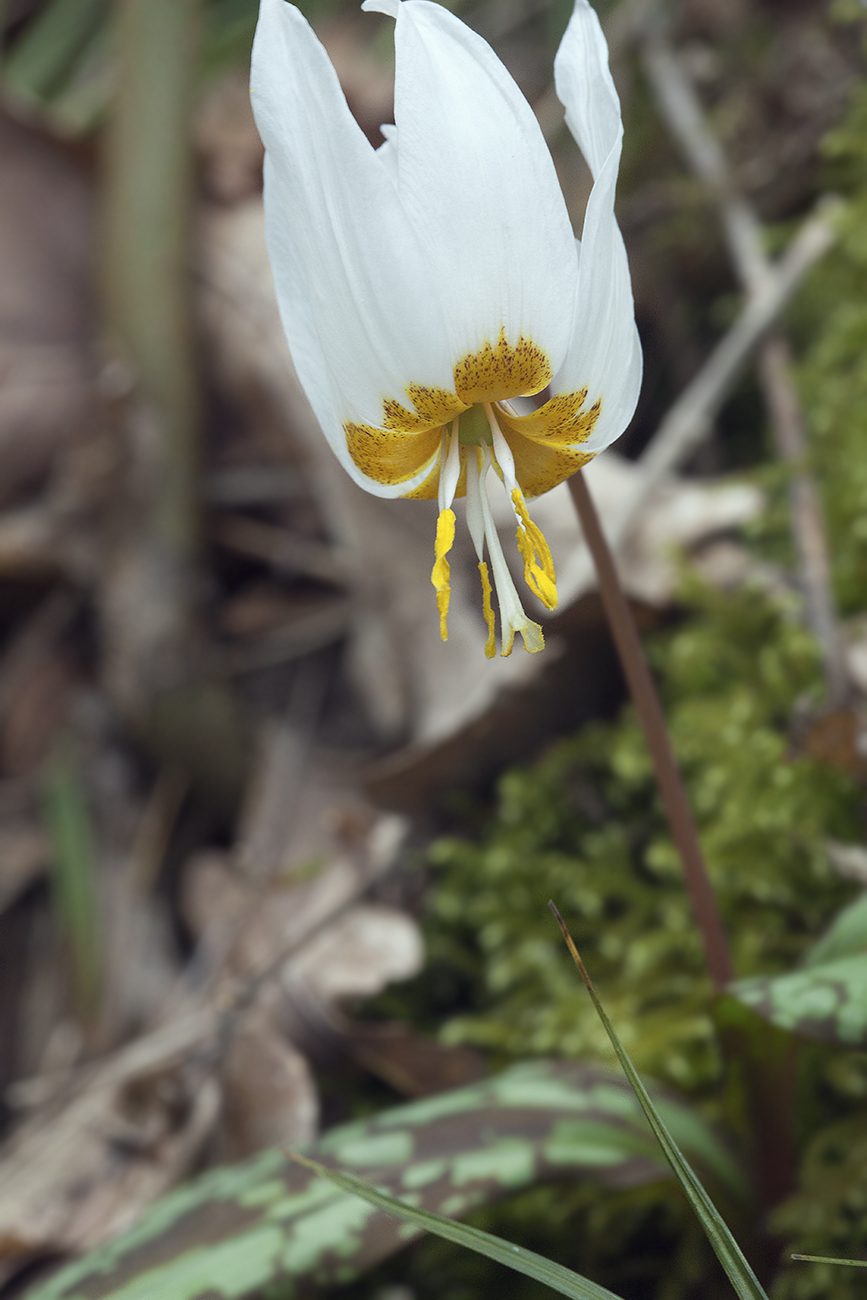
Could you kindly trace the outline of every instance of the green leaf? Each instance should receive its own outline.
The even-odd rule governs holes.
[[[315,1159],[366,1175],[394,1196],[417,1198],[418,1208],[455,1217],[539,1182],[580,1177],[599,1185],[635,1186],[669,1176],[665,1163],[626,1081],[604,1069],[544,1060],[516,1066],[487,1081],[388,1110],[366,1120],[332,1129],[309,1149]],[[280,1151],[269,1151],[241,1165],[214,1170],[159,1201],[128,1233],[62,1270],[29,1293],[28,1300],[192,1300],[215,1294],[226,1300],[260,1295],[268,1286],[308,1289],[351,1280],[407,1243],[419,1231],[289,1163]],[[737,1193],[744,1194],[740,1173],[713,1130],[682,1101],[665,1098],[666,1118],[704,1167]]]
[[[481,1230],[423,1210],[381,1192],[363,1180],[296,1156],[296,1160],[342,1189],[353,1194],[417,1227],[472,1250],[546,1285],[573,1300],[620,1300],[613,1292],[540,1255]]]
[[[804,966],[813,967],[843,958],[867,953],[867,893],[864,893],[847,907],[841,911],[827,931],[808,952],[804,961]]]
[[[100,995],[99,927],[94,845],[90,814],[73,756],[64,744],[57,746],[48,766],[45,787],[45,814],[52,846],[52,882],[56,911],[69,946],[76,1003],[79,1014],[86,1020],[96,1012]]]
[[[778,977],[760,977],[736,982],[727,988],[730,994],[775,1025],[807,1037],[845,1046],[863,1046],[867,1041],[867,953],[824,963]]]
[[[623,1046],[597,995],[579,954],[558,911],[551,902],[550,907],[556,918],[593,1003],[628,1080],[665,1155],[693,1208],[712,1247],[741,1300],[768,1300],[765,1292],[730,1231],[674,1139]]]

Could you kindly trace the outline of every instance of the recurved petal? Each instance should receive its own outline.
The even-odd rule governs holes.
[[[640,389],[642,365],[626,251],[613,212],[622,136],[619,104],[608,66],[606,45],[595,13],[586,0],[578,0],[555,62],[556,91],[566,108],[566,119],[595,177],[586,209],[580,246],[575,315],[567,358],[551,385],[555,394],[575,394],[586,388],[588,409],[600,403],[599,414],[582,450],[597,451],[622,434],[634,411]]]
[[[251,87],[254,109],[267,154],[265,177],[266,233],[282,319],[299,377],[334,450],[357,482],[380,495],[404,495],[425,478],[425,469],[400,484],[373,483],[357,466],[347,451],[343,425],[347,423],[382,425],[384,399],[408,404],[408,383],[436,389],[451,388],[453,367],[439,294],[416,235],[401,209],[391,165],[375,152],[352,117],[328,57],[299,11],[282,0],[262,0],[253,54]]]
[[[608,64],[608,50],[596,13],[587,0],[575,0],[573,12],[555,59],[554,67],[556,92],[566,111],[566,122],[580,148],[595,179],[612,149],[617,148],[619,154],[622,129],[619,101]]]
[[[368,0],[363,7],[387,12],[396,18],[395,138],[398,188],[403,206],[425,249],[443,298],[455,359],[477,352],[486,341],[496,348],[502,330],[510,346],[521,338],[546,352],[553,373],[563,361],[569,336],[577,260],[572,232],[553,164],[535,117],[516,84],[486,42],[441,5],[424,0]]]
[[[588,395],[584,409],[593,409],[599,403],[599,413],[583,449],[597,452],[621,435],[635,410],[641,385],[642,355],[634,317],[634,303],[625,246],[613,213],[613,200],[620,149],[609,154],[593,187],[586,209],[578,273],[578,300],[568,358],[551,385],[554,394],[575,393],[586,388]]]

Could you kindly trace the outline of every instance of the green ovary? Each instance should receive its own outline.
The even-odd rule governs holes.
[[[487,416],[483,407],[479,405],[475,405],[460,414],[459,418],[458,433],[460,446],[479,446],[485,443],[492,447],[493,438]]]

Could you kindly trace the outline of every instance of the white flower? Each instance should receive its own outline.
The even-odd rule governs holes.
[[[545,645],[540,627],[525,614],[504,558],[487,499],[489,480],[501,479],[514,508],[525,580],[550,609],[556,606],[555,574],[548,546],[524,504],[571,475],[624,430],[636,405],[642,367],[626,255],[612,209],[623,133],[604,38],[588,0],[578,0],[555,61],[556,90],[594,179],[579,245],[574,237],[549,152],[530,107],[488,44],[442,6],[429,0],[365,0],[363,6],[396,19],[395,126],[384,127],[385,143],[374,150],[352,117],[327,54],[298,10],[283,0],[262,0],[253,53],[251,97],[265,149],[265,207],[267,240],[282,320],[299,378],[333,451],[358,485],[381,497],[439,498],[433,574],[444,640],[449,599],[448,553],[454,536],[453,500],[466,494],[468,526],[479,558],[489,655],[495,654],[492,589],[484,554],[487,546],[501,618],[502,655],[509,654],[517,631],[530,651]]]

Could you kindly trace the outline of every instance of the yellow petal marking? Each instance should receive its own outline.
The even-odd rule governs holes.
[[[503,433],[513,453],[516,478],[528,498],[538,497],[569,477],[591,460],[595,453],[578,450],[565,450],[549,448],[510,432]]]
[[[503,409],[497,410],[503,426],[543,443],[565,447],[585,442],[595,426],[601,410],[601,399],[597,400],[589,409],[583,409],[589,393],[586,387],[573,393],[562,393],[551,397],[536,410],[523,415],[515,415]]]
[[[530,518],[524,501],[519,490],[514,488],[511,498],[520,523],[516,531],[516,539],[524,564],[524,578],[530,588],[548,609],[556,609],[558,602],[555,571],[549,547],[541,529]]]
[[[438,457],[433,464],[426,478],[414,489],[403,494],[403,499],[420,500],[435,500],[438,496],[440,466]]]
[[[437,605],[440,619],[440,634],[443,641],[448,640],[447,625],[447,616],[450,599],[450,567],[446,556],[453,544],[455,533],[455,513],[449,508],[441,511],[438,518],[435,542],[435,561],[431,575],[431,581],[435,588]]]
[[[532,341],[521,336],[514,345],[508,342],[503,328],[495,346],[487,339],[477,352],[468,354],[454,366],[455,391],[466,407],[477,403],[501,401],[515,396],[532,395],[544,389],[552,378],[552,369],[547,354]]]
[[[585,411],[587,389],[571,394],[560,394],[551,398],[538,410],[519,417],[499,407],[494,408],[497,420],[513,454],[516,477],[525,496],[535,497],[549,490],[581,468],[592,458],[593,454],[582,450],[581,446],[590,436],[601,412],[601,398]]]
[[[347,447],[356,466],[372,481],[390,486],[399,484],[415,477],[427,467],[431,467],[428,477],[408,495],[422,497],[436,496],[439,476],[439,457],[443,428],[466,408],[455,394],[441,388],[410,384],[406,391],[415,409],[411,410],[393,398],[383,399],[382,427],[348,421],[344,425]]]
[[[383,425],[386,430],[394,430],[407,433],[425,432],[434,427],[441,427],[449,423],[465,409],[465,404],[458,399],[454,393],[439,388],[408,384],[406,391],[415,409],[411,411],[393,398],[383,399]]]
[[[437,456],[441,448],[442,428],[438,426],[423,432],[407,433],[347,422],[344,426],[348,451],[357,467],[369,478],[375,482],[387,485],[396,485],[413,478]]]
[[[392,396],[384,397],[381,425],[348,421],[343,425],[348,451],[359,470],[374,482],[393,487],[427,472],[426,478],[406,495],[418,498],[432,498],[437,492],[442,431],[453,419],[477,403],[497,402],[541,392],[551,380],[552,370],[548,355],[531,340],[521,336],[512,344],[502,328],[495,344],[486,339],[476,352],[468,353],[454,366],[454,391],[413,383],[406,384],[405,394],[409,404]],[[510,417],[506,425],[530,438],[547,435],[553,423],[555,439],[559,430],[558,422],[570,424],[565,443],[581,441],[580,429],[574,433],[571,428],[587,392],[578,397],[577,409],[573,397],[550,399],[540,410],[545,413],[537,433],[536,413],[528,417]],[[465,493],[463,477],[457,495]]]
[[[486,658],[493,658],[496,654],[495,627],[495,618],[491,601],[492,587],[488,571],[487,563],[483,560],[478,565],[482,583],[483,595],[483,613],[488,630],[488,635],[485,650]]]

